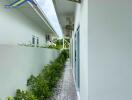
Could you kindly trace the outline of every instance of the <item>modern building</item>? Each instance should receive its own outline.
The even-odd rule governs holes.
[[[73,69],[74,83],[75,81],[77,96],[78,94],[78,100],[132,100],[131,92],[132,88],[132,72],[132,60],[132,48],[131,43],[132,39],[132,19],[131,7],[132,1],[130,0],[53,0],[54,5],[57,15],[60,24],[65,37],[70,37],[70,51],[71,65]],[[2,6],[10,2],[4,0],[0,0],[0,34],[2,34],[0,38],[0,43],[5,44],[11,44],[15,45],[23,43],[29,43],[36,44],[39,39],[39,44],[42,45],[46,42],[46,38],[49,39],[49,36],[46,36],[46,34],[50,35],[56,33],[52,27],[45,16],[38,6],[32,5],[31,3],[27,3],[23,6],[17,9],[6,9]],[[0,97],[3,96],[9,95],[11,91],[15,91],[16,87],[25,88],[24,83],[31,73],[36,73],[41,69],[35,66],[41,66],[48,63],[52,58],[56,58],[58,53],[57,51],[53,51],[48,49],[24,48],[9,47],[0,45],[0,56],[0,62],[0,80],[1,80],[0,85]],[[17,75],[15,74],[17,69]],[[45,61],[42,60],[45,59]]]
[[[131,21],[132,15],[131,11],[132,5],[131,7],[132,1],[130,0],[53,0],[59,21],[63,31],[67,37],[69,35],[71,38],[71,54],[73,70],[74,77],[78,95],[80,95],[80,100],[132,100],[131,92],[132,88],[132,77],[131,79],[132,73],[132,60],[131,62],[132,57],[132,53],[131,49],[132,49],[131,43],[132,37],[132,19]]]
[[[45,65],[49,64],[49,62],[53,60],[57,57],[58,57],[59,51],[51,49],[46,48],[26,47],[27,46],[43,46],[47,43],[45,42],[52,38],[52,37],[57,35],[53,28],[52,27],[44,13],[40,8],[39,5],[35,5],[30,2],[26,2],[18,7],[10,6],[4,6],[11,4],[11,3],[16,0],[0,0],[0,99],[2,100],[6,100],[6,97],[10,96],[14,96],[17,88],[18,89],[19,88],[24,90],[27,88],[26,85],[27,80],[32,74],[36,76]],[[25,46],[20,46],[20,45],[24,45]],[[23,1],[25,0],[20,0]]]
[[[62,29],[65,37],[70,37],[71,39],[71,61],[73,69],[73,74],[75,82],[78,98],[79,99],[84,100],[88,100],[88,0],[53,0],[57,15]]]
[[[25,0],[26,2],[18,6],[16,4],[16,7],[12,6],[6,6],[4,5],[9,5],[13,3],[13,0],[1,0],[0,3],[0,33],[1,35],[0,40],[0,44],[8,44],[12,45],[25,44],[44,45],[49,38],[50,40],[50,36],[55,35],[56,35],[56,33],[52,27],[44,13],[39,6],[39,5],[36,4],[36,5],[30,2],[28,1],[30,0]]]

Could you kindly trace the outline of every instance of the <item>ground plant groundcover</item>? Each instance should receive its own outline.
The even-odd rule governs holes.
[[[26,90],[17,89],[16,91],[16,95],[13,97],[7,97],[7,100],[50,100],[50,99],[54,94],[54,88],[56,88],[57,84],[63,73],[64,67],[64,65],[69,55],[68,50],[62,50],[60,54],[57,59],[56,59],[49,64],[45,66],[44,67],[41,71],[38,76],[31,75],[27,81],[27,85],[28,89]]]

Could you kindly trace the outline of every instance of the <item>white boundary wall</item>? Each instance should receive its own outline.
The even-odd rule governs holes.
[[[58,56],[59,52],[59,51],[52,49],[41,48],[25,47],[20,47],[12,46],[0,45],[0,98],[3,100],[5,100],[5,97],[9,96],[13,96],[16,90],[16,89],[20,88],[21,89],[26,89],[26,84],[27,80],[30,76],[32,74],[37,75],[44,66],[45,65],[49,63],[49,62],[53,60]]]

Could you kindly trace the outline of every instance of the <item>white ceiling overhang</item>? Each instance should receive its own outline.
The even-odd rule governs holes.
[[[48,20],[46,16],[37,3],[37,5],[34,5],[29,2],[25,3],[26,4],[19,6],[21,7],[15,8],[11,8],[12,10],[15,9],[19,9],[17,10],[21,12],[28,17],[33,21],[35,21],[33,22],[44,30],[44,32],[48,34],[49,33],[55,36],[57,36],[57,34]],[[10,0],[3,0],[0,2],[5,2],[2,4],[10,3]]]
[[[70,36],[72,29],[73,31],[74,18],[76,6],[76,2],[74,2],[67,0],[53,0],[54,5],[57,15],[58,19],[62,29],[64,35],[65,33],[66,36]]]

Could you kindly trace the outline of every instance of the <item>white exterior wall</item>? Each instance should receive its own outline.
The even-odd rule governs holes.
[[[41,26],[37,26],[37,24],[32,20],[26,16],[17,9],[10,9],[4,8],[4,4],[0,3],[0,44],[16,45],[18,44],[27,43],[29,43],[27,44],[32,43],[32,35],[37,36],[35,37],[39,37],[39,42],[41,46],[42,44],[46,43],[45,37],[45,33],[43,29],[39,28]]]
[[[83,0],[82,2],[80,14],[81,14],[80,20],[81,18],[80,23],[80,99],[83,100],[88,100],[88,91],[89,93],[88,88],[88,66],[89,68],[88,62],[89,64],[88,58],[89,60],[88,55],[88,0]]]
[[[87,0],[89,1],[88,8],[89,9],[88,16],[89,23],[88,24],[88,54],[88,82],[89,86],[88,91],[89,97],[90,98],[86,100],[132,100],[132,10],[131,12],[132,6],[132,1],[130,0]]]
[[[26,89],[27,78],[28,79],[33,73],[33,75],[37,75],[41,70],[44,66],[44,65],[48,64],[51,60],[53,60],[57,57],[58,57],[59,52],[57,50],[42,48],[24,47],[10,46],[0,45],[0,96],[1,100],[6,100],[4,99],[8,96],[14,96],[16,89]]]
[[[74,33],[72,37],[73,41],[74,41],[74,36],[77,29],[80,24],[80,94],[79,92],[80,96],[80,100],[88,100],[88,0],[83,0],[81,4],[77,4],[75,18],[75,22]],[[74,54],[74,50],[73,53],[73,59],[75,59],[74,56],[75,56]],[[73,49],[75,49],[74,46],[74,42],[73,44]],[[74,67],[75,67],[74,63],[73,62]],[[74,62],[75,60],[72,61]],[[74,68],[72,69],[74,70]]]

